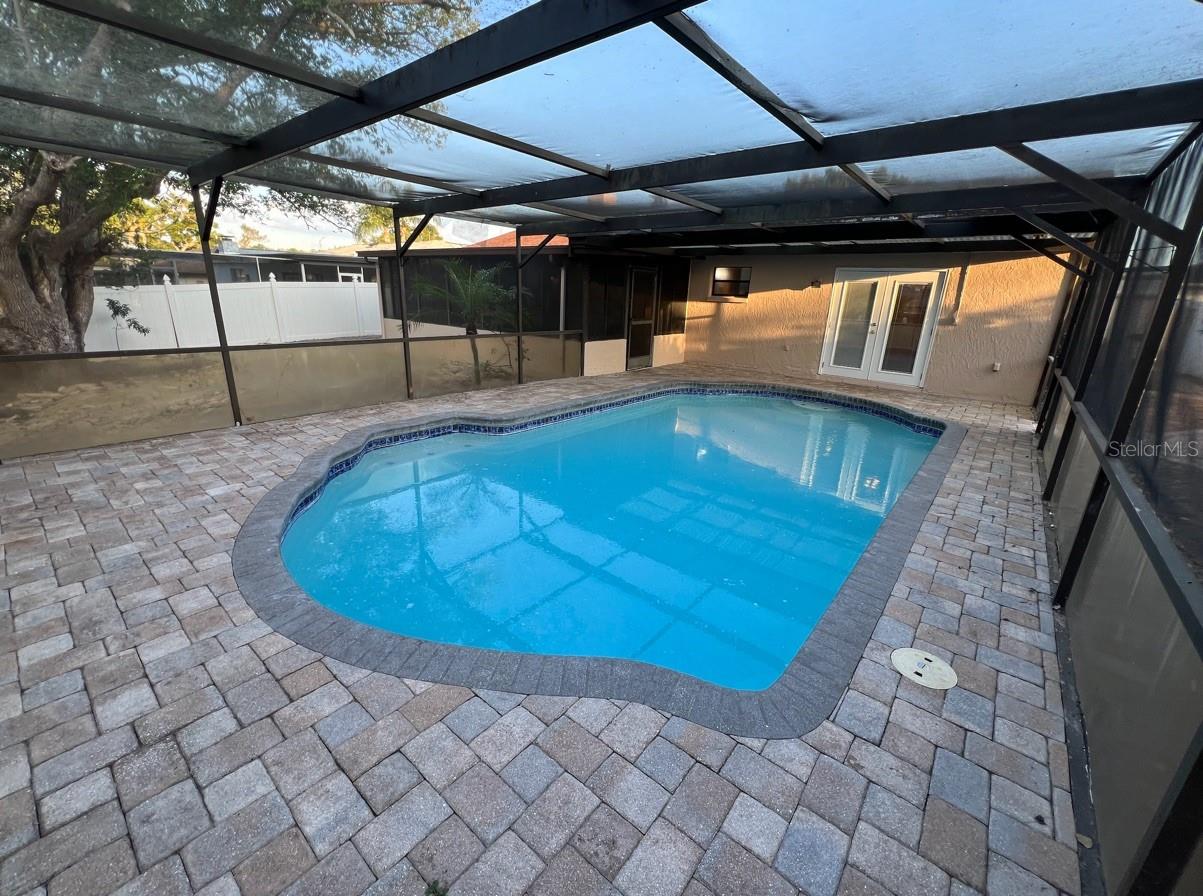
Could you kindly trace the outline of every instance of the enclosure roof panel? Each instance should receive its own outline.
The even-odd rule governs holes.
[[[1005,3],[950,3],[945,0],[917,0],[885,4],[875,0],[761,0],[709,0],[687,12],[718,43],[791,106],[808,117],[823,134],[832,135],[1203,77],[1203,16],[1199,4],[1180,0],[1069,0],[1011,0]]]
[[[990,186],[1009,186],[1045,182],[1048,178],[998,149],[987,148],[886,160],[864,164],[865,169],[876,179],[897,194]],[[1031,147],[1084,176],[1094,179],[1148,175],[1187,129],[1186,124],[1034,142]]]
[[[313,146],[311,152],[347,162],[369,164],[447,182],[471,191],[565,177],[576,173],[573,169],[459,133],[410,117],[396,116]]]
[[[0,8],[0,96],[9,88],[44,92],[133,114],[152,115],[180,125],[201,127],[237,138],[247,138],[323,103],[328,96],[310,88],[129,32],[99,25],[94,21],[24,0],[14,0]]]
[[[445,98],[439,106],[449,116],[603,167],[618,167],[788,142],[796,136],[650,23]]]
[[[676,192],[720,206],[754,205],[805,200],[859,198],[865,195],[864,189],[838,167],[821,168],[677,185],[672,188]]]
[[[14,0],[0,8],[0,140],[182,169],[200,183],[218,174],[352,200],[395,205],[403,214],[440,213],[497,223],[581,230],[581,223],[644,231],[723,226],[729,211],[779,207],[858,206],[860,218],[898,219],[916,196],[1049,185],[1050,177],[1001,148],[1023,144],[1091,181],[1149,176],[1203,116],[1203,4],[1176,0],[1065,0],[983,5],[924,0],[885,5],[867,0],[492,0],[266,4],[198,0],[172,5],[150,0]]]
[[[514,226],[526,224],[573,224],[573,218],[542,209],[525,206],[500,206],[495,208],[482,209],[459,213],[451,213],[447,216],[488,223]]]
[[[400,0],[396,2],[305,3],[265,3],[246,0],[194,0],[185,4],[164,3],[159,0],[137,0],[127,3],[97,0],[98,7],[123,7],[163,25],[185,28],[201,37],[215,38],[283,62],[356,84],[364,83],[477,31],[537,0],[470,0],[466,2],[443,2],[439,0]]]
[[[442,195],[445,191],[395,178],[380,176],[291,156],[269,161],[245,170],[238,176],[260,183],[278,184],[311,191],[362,200],[391,204],[402,200]]]
[[[681,203],[642,191],[625,191],[572,198],[548,204],[549,208],[563,208],[569,213],[574,211],[604,218],[622,215],[647,215],[689,211],[689,207]]]
[[[220,144],[175,133],[78,113],[7,99],[0,97],[0,143],[9,137],[13,143],[45,144],[48,149],[60,148],[69,151],[93,151],[99,154],[127,158],[132,162],[144,162],[159,168],[184,165],[210,155]]]

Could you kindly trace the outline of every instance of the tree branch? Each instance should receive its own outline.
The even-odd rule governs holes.
[[[39,208],[53,202],[62,179],[71,166],[77,161],[77,157],[42,151],[39,155],[41,160],[31,181],[16,193],[11,201],[12,211],[0,224],[0,241],[16,240],[30,225]]]

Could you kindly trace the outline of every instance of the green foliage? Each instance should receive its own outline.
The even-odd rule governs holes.
[[[238,240],[240,247],[250,249],[264,249],[268,248],[266,244],[267,236],[256,228],[249,225],[243,224],[241,228]]]
[[[424,896],[447,896],[448,892],[448,887],[436,879],[428,884],[424,891]]]
[[[364,244],[373,245],[393,242],[392,226],[392,212],[389,208],[373,205],[362,205],[357,207],[354,231],[357,241]],[[419,235],[417,242],[437,241],[442,238],[437,228],[430,223]],[[406,239],[420,220],[418,217],[402,218],[401,225],[401,239]]]
[[[123,321],[132,330],[144,336],[149,334],[150,330],[136,319],[131,316],[131,309],[129,305],[113,298],[107,298],[106,304],[112,318],[119,322]]]
[[[116,247],[149,250],[176,251],[191,251],[199,249],[200,245],[194,209],[190,199],[173,192],[167,192],[153,199],[134,198],[104,223],[104,229],[112,238]],[[220,239],[220,235],[215,234],[214,239]]]
[[[0,232],[27,274],[0,283],[0,352],[79,351],[91,311],[91,269],[97,260],[125,249],[182,249],[195,247],[190,188],[183,175],[87,158],[54,157],[36,150],[0,145]],[[53,92],[224,134],[242,141],[324,103],[329,97],[296,83],[211,59],[184,47],[157,42],[28,0],[0,3],[0,56],[12,86]],[[360,83],[477,30],[485,0],[282,0],[270,3],[198,3],[193,0],[127,0],[119,5],[128,12],[229,42],[316,72]],[[133,158],[202,158],[219,147],[162,130],[4,101],[0,110],[34,133],[61,135],[65,143],[107,147]],[[253,216],[275,212],[353,232],[359,218],[357,205],[307,193],[273,190],[229,180],[219,210]],[[370,130],[327,141],[324,153],[352,158],[387,150],[401,138],[438,142],[438,131],[413,119],[397,116]],[[287,157],[272,162],[270,176],[332,192],[363,193],[369,175]],[[500,10],[511,0],[488,0],[491,13]]]
[[[513,291],[500,285],[497,280],[501,266],[478,268],[463,259],[447,259],[440,263],[444,277],[439,279],[424,277],[419,278],[415,285],[419,295],[444,301],[459,312],[465,323],[465,332],[474,336],[488,321],[496,330],[512,329],[515,324]]]

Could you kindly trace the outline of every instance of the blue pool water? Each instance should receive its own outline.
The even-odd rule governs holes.
[[[805,401],[746,396],[669,395],[521,432],[499,435],[445,435],[372,451],[350,470],[330,481],[320,498],[295,519],[283,542],[284,563],[300,586],[329,608],[365,623],[428,640],[534,653],[625,658],[654,663],[731,688],[764,689],[784,671],[834,596],[897,497],[936,442],[933,437],[861,412]]]

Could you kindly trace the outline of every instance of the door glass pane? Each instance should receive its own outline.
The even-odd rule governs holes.
[[[656,276],[654,272],[636,270],[632,271],[631,291],[631,321],[639,320],[644,321],[652,319],[654,306],[655,294]]]
[[[888,372],[910,374],[914,372],[927,311],[932,291],[931,283],[902,283],[898,289],[897,298],[889,324],[885,349],[882,357],[881,370]]]
[[[872,280],[846,282],[844,289],[844,298],[838,325],[837,336],[832,358],[833,366],[860,369],[862,363],[870,324],[872,320],[878,283]]]

